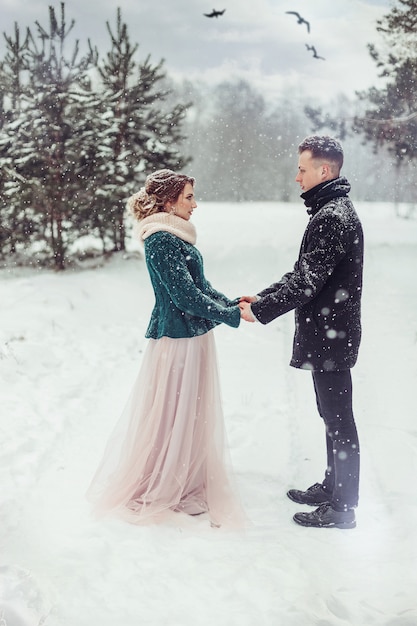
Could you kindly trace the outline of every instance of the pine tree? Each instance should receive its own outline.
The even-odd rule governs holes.
[[[0,249],[3,253],[8,252],[15,253],[18,245],[25,242],[28,236],[32,234],[34,229],[33,212],[30,208],[27,189],[22,187],[22,179],[14,167],[13,146],[15,140],[12,134],[5,133],[0,136]],[[0,133],[7,124],[11,124],[21,111],[24,92],[23,77],[27,61],[26,55],[28,40],[27,34],[22,40],[19,27],[15,23],[14,37],[5,35],[6,45],[6,55],[0,66]]]
[[[62,2],[59,22],[54,8],[49,6],[49,29],[44,28],[36,21],[37,38],[29,29],[24,46],[18,51],[17,40],[9,42],[10,59],[7,65],[10,73],[19,60],[25,81],[13,84],[10,94],[18,99],[19,107],[9,109],[10,119],[4,124],[0,137],[0,152],[9,180],[2,185],[2,205],[12,194],[15,204],[31,214],[31,240],[38,239],[38,248],[47,257],[52,257],[54,266],[58,269],[64,269],[67,249],[77,235],[72,228],[72,214],[78,210],[79,195],[85,193],[85,182],[82,178],[84,153],[91,139],[85,124],[85,110],[93,106],[93,98],[88,82],[88,70],[94,66],[91,52],[79,60],[77,40],[70,58],[65,56],[66,39],[74,24],[66,25],[64,6]],[[18,224],[12,222],[11,229],[16,232]],[[17,87],[23,84],[22,91],[16,95]],[[19,214],[21,232],[22,215]]]
[[[378,22],[378,30],[381,34],[386,45],[387,52],[379,52],[374,45],[369,45],[369,51],[380,72],[380,76],[386,79],[385,87],[379,89],[374,87],[358,95],[367,108],[364,114],[357,117],[354,125],[355,129],[364,134],[366,140],[373,143],[376,150],[384,144],[395,155],[398,165],[405,161],[417,159],[417,0],[398,0],[400,6],[396,6]]]
[[[113,250],[123,250],[125,246],[125,233],[124,218],[126,198],[135,191],[149,171],[163,167],[181,169],[190,160],[181,156],[179,148],[183,138],[181,127],[188,104],[179,104],[169,107],[163,105],[170,93],[158,86],[164,79],[163,62],[153,65],[149,56],[141,63],[134,61],[138,45],[131,45],[127,26],[122,20],[120,8],[118,9],[115,32],[107,22],[111,43],[111,48],[104,61],[97,61],[97,67],[103,86],[99,111],[101,117],[100,134],[98,138],[98,166],[95,179],[95,205],[93,216],[94,222],[107,232],[113,243]]]

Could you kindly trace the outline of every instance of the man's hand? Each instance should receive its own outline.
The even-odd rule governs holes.
[[[255,296],[241,296],[239,299],[240,302],[245,302],[249,303],[256,302],[258,298]]]
[[[241,318],[246,321],[249,322],[254,322],[257,320],[256,319],[252,312],[250,302],[240,299],[239,306],[239,307],[241,314]],[[251,301],[256,301],[256,298],[253,300]]]

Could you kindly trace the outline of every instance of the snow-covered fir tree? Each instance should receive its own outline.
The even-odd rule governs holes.
[[[59,16],[54,7],[49,7],[49,23],[46,29],[37,21],[34,35],[30,29],[22,42],[17,26],[14,37],[7,37],[7,53],[0,67],[0,175],[1,243],[3,256],[36,243],[36,258],[62,269],[67,265],[69,247],[81,236],[91,233],[102,240],[103,251],[125,249],[124,215],[126,198],[141,184],[149,170],[161,167],[180,168],[187,162],[178,151],[183,137],[180,127],[187,105],[162,106],[167,93],[156,86],[163,77],[162,62],[153,65],[148,57],[142,63],[136,63],[134,56],[138,46],[132,46],[118,9],[116,33],[108,26],[112,46],[105,61],[101,63],[97,50],[90,44],[88,53],[80,58],[78,41],[72,42],[72,49],[67,53],[74,21],[67,25],[65,17],[65,5],[61,3]]]
[[[384,45],[379,49],[373,44],[369,45],[369,51],[377,66],[381,77],[386,78],[386,84],[381,88],[373,87],[359,95],[367,107],[364,115],[357,118],[356,123],[358,130],[363,133],[367,141],[372,142],[376,150],[383,145],[395,156],[398,167],[404,163],[417,159],[417,0],[399,0],[398,6],[394,6],[378,23],[377,31],[381,34]]]
[[[99,119],[99,131],[96,156],[97,166],[94,176],[95,202],[91,215],[92,223],[106,234],[114,250],[123,250],[125,246],[125,206],[127,197],[133,193],[149,172],[160,167],[181,169],[188,160],[178,152],[178,147],[184,138],[180,129],[187,106],[178,103],[168,109],[163,105],[169,93],[159,86],[165,76],[161,62],[153,66],[148,56],[142,63],[135,60],[138,45],[131,44],[126,24],[122,20],[120,8],[118,10],[115,30],[107,22],[107,29],[110,36],[111,47],[104,60],[98,60],[97,67],[103,88],[100,92]]]

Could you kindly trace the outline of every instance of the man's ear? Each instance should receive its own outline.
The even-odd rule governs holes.
[[[331,170],[329,164],[325,163],[324,162],[321,166],[321,173],[323,181],[329,179],[331,176]]]

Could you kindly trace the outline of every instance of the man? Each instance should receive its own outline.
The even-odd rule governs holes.
[[[352,383],[350,370],[356,363],[361,335],[360,309],[362,285],[363,255],[363,234],[360,221],[348,196],[350,185],[346,178],[339,176],[343,162],[343,149],[338,141],[328,136],[310,136],[299,145],[298,173],[295,180],[301,185],[303,199],[310,217],[302,241],[299,256],[293,270],[255,296],[243,296],[240,303],[241,315],[247,321],[259,320],[264,325],[295,308],[295,333],[291,366],[311,371],[319,413],[325,424],[327,455],[327,467],[323,481],[303,490],[290,489],[287,496],[295,502],[319,507],[313,511],[295,513],[294,520],[302,526],[352,528],[356,526],[354,509],[358,503],[359,477],[359,442],[352,407]]]

